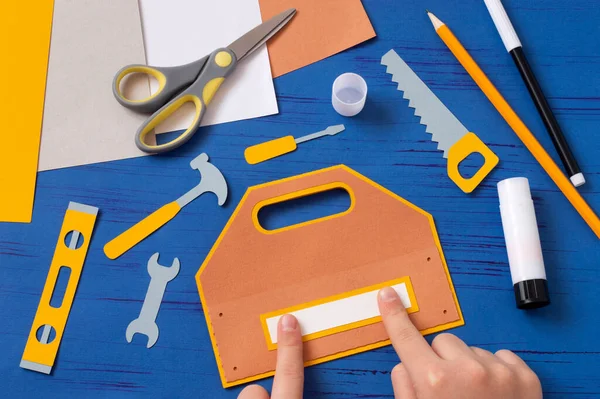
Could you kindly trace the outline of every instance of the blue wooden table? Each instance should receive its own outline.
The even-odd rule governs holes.
[[[204,128],[184,148],[169,154],[40,173],[32,225],[0,224],[0,391],[3,397],[168,397],[235,398],[240,389],[221,388],[194,276],[247,187],[341,163],[346,164],[431,213],[434,217],[467,325],[452,331],[470,344],[494,351],[506,347],[523,357],[540,376],[547,398],[600,397],[600,246],[597,239],[434,33],[424,9],[425,5],[447,23],[556,160],[556,153],[481,0],[363,1],[378,35],[377,39],[275,80],[281,114],[265,118]],[[532,64],[567,135],[589,183],[579,189],[593,208],[600,212],[600,8],[596,0],[506,0],[506,7],[525,45]],[[101,211],[54,370],[50,376],[19,369],[19,364],[49,266],[68,201],[75,201],[99,207]],[[472,196],[463,194],[446,176],[444,160],[380,63],[381,56],[393,47],[467,127],[478,134],[500,157],[501,163]],[[548,308],[525,312],[515,308],[498,207],[496,182],[516,175],[529,178],[536,207],[552,302]],[[393,398],[389,373],[399,359],[389,347],[309,368],[306,372],[306,398]],[[107,260],[101,249],[108,240],[160,206],[178,197],[198,182],[199,175],[188,166],[190,159],[204,151],[227,177],[231,194],[225,207],[219,209],[213,196],[205,195],[186,207],[176,219],[116,261]],[[157,250],[165,263],[178,256],[182,263],[181,275],[169,284],[159,316],[160,336],[157,345],[148,351],[143,337],[135,337],[132,345],[125,341],[125,328],[138,314],[149,282],[145,262]],[[259,165],[247,166],[242,153],[247,146],[288,134],[301,135],[343,122],[348,129],[340,135],[306,143],[296,153]],[[361,74],[369,84],[369,98],[363,113],[351,120],[337,115],[330,105],[331,85],[336,76],[349,71]],[[284,216],[273,215],[271,223],[285,223],[340,208],[339,198],[330,198],[318,203],[301,204]],[[260,382],[270,388],[271,379]]]

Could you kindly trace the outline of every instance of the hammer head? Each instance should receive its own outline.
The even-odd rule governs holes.
[[[191,168],[199,171],[201,175],[201,181],[197,188],[202,189],[197,191],[198,195],[204,192],[212,192],[217,196],[219,205],[222,206],[226,201],[228,193],[228,189],[226,181],[220,170],[215,166],[209,162],[209,158],[206,153],[202,153],[192,160],[190,163]]]

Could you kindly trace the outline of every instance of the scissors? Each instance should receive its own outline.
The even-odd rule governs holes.
[[[162,153],[175,149],[187,142],[194,134],[199,126],[208,106],[226,77],[234,70],[238,63],[256,50],[282,29],[295,15],[297,9],[288,9],[256,27],[226,47],[217,49],[210,54],[189,64],[173,67],[154,67],[138,64],[126,66],[116,73],[113,83],[113,93],[119,103],[125,107],[137,112],[153,114],[140,126],[136,134],[135,143],[140,150],[149,153]],[[195,107],[195,116],[190,127],[171,141],[158,145],[146,143],[147,136],[161,123],[186,103],[193,103]],[[152,76],[158,81],[159,90],[144,100],[129,100],[122,94],[121,83],[127,75],[140,73]]]

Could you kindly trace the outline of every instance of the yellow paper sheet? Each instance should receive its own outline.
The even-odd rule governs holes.
[[[360,0],[259,0],[263,22],[289,8],[297,8],[297,14],[282,31],[267,43],[274,78],[321,60],[361,43],[376,36],[375,32]]]
[[[53,11],[53,0],[38,0],[34,3],[21,0],[3,0],[0,4],[0,53],[2,60],[0,64],[0,76],[2,76],[2,98],[0,119],[3,123],[0,140],[0,222],[31,222],[35,189],[44,102],[45,89]]]

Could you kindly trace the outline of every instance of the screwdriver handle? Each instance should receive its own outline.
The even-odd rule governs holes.
[[[247,148],[244,153],[247,164],[257,164],[288,153],[296,150],[297,146],[296,142],[293,136],[290,135],[255,145]]]

